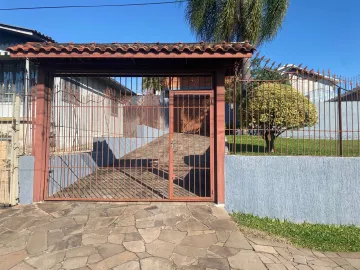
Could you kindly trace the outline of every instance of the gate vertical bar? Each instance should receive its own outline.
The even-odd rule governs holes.
[[[174,156],[172,144],[174,131],[174,111],[173,113],[174,107],[174,93],[170,91],[169,96],[169,171],[168,175],[169,179],[169,194],[168,199],[172,199],[173,197],[173,174],[174,160],[173,156]]]
[[[215,111],[216,112],[215,119],[215,129],[216,161],[215,165],[216,183],[216,194],[215,201],[219,204],[223,204],[225,201],[224,163],[225,153],[225,97],[225,69],[218,69],[213,76],[213,80],[215,93],[215,106],[216,104]]]
[[[50,132],[50,113],[51,93],[49,73],[45,72],[44,67],[39,67],[37,90],[36,103],[36,124],[34,153],[35,163],[34,181],[33,196],[33,202],[38,202],[43,200],[46,191],[45,185],[48,179],[48,166],[49,160],[50,142],[49,138]]]
[[[212,93],[210,96],[210,183],[211,187],[210,190],[211,194],[210,195],[212,200],[214,200],[214,181],[215,177],[214,172],[214,163],[215,165],[214,156],[214,97]]]
[[[342,125],[342,104],[341,89],[342,88],[338,87],[338,115],[339,133],[339,156],[342,157],[343,155],[343,141],[342,134],[343,136]]]

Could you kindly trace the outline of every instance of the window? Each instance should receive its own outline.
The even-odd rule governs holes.
[[[63,101],[74,105],[79,105],[80,101],[80,79],[76,78],[64,78],[63,81],[62,85],[63,95]]]

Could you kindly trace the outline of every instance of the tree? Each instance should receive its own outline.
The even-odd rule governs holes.
[[[164,90],[166,84],[166,80],[165,77],[143,77],[142,80],[142,90],[145,91],[152,92],[150,93],[155,94],[156,91],[160,91]]]
[[[236,104],[241,104],[238,102],[244,102],[246,95],[246,91],[250,91],[253,88],[258,87],[261,83],[270,82],[275,82],[290,85],[289,77],[275,69],[266,68],[261,65],[261,60],[257,58],[251,59],[250,70],[252,81],[247,82],[247,88],[241,87],[241,83],[234,83],[235,76],[231,79],[227,78],[225,82],[225,99],[226,103],[233,103],[234,95],[234,89],[236,84]],[[239,92],[242,91],[242,93]]]
[[[275,69],[266,68],[261,66],[261,60],[257,58],[255,58],[251,60],[251,66],[250,70],[251,76],[252,79],[258,81],[273,81],[273,82],[277,81],[277,82],[290,85],[290,82],[287,75]]]
[[[293,87],[289,85],[277,83],[263,83],[248,92],[247,97],[246,117],[246,122],[254,126],[256,125],[260,127],[264,130],[264,138],[266,142],[266,152],[273,152],[275,139],[287,130],[314,126],[317,122],[317,111],[315,105],[306,97]]]
[[[199,39],[209,42],[219,42],[223,41],[232,42],[239,42],[247,40],[255,46],[259,46],[275,38],[285,18],[289,3],[289,0],[189,0],[186,9],[186,16],[191,28],[195,33]],[[250,78],[250,62],[247,58],[243,63],[242,71],[244,80]]]

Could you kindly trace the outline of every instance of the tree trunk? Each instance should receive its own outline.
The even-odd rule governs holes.
[[[250,79],[251,77],[250,67],[251,63],[251,59],[249,58],[244,58],[242,61],[242,80],[246,80],[246,81]]]
[[[275,137],[276,139],[275,132],[273,131],[266,131],[264,135],[264,137],[266,144],[265,152],[270,153],[276,152],[275,151]]]
[[[251,76],[250,69],[251,59],[249,58],[245,58],[242,60],[241,77],[241,86],[242,96],[245,97],[246,97],[247,91],[247,81],[250,80]]]

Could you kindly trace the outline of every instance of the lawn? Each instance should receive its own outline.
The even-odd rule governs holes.
[[[277,138],[275,141],[275,152],[270,155],[282,155],[297,156],[301,155],[314,156],[339,156],[339,141],[335,140],[315,139],[307,139]],[[236,152],[234,148],[234,139],[233,135],[227,135],[228,147],[230,153],[245,155],[268,155],[270,154],[265,152],[265,140],[260,136],[240,135],[236,136]],[[343,140],[343,156],[348,157],[360,157],[360,145],[359,140]]]
[[[360,227],[350,226],[338,226],[330,225],[310,224],[306,223],[300,224],[295,224],[287,221],[283,222],[266,218],[260,218],[252,215],[235,213],[232,216],[237,223],[242,226],[266,232],[271,235],[280,237],[286,239],[296,246],[322,251],[345,252],[356,252],[360,251]]]

